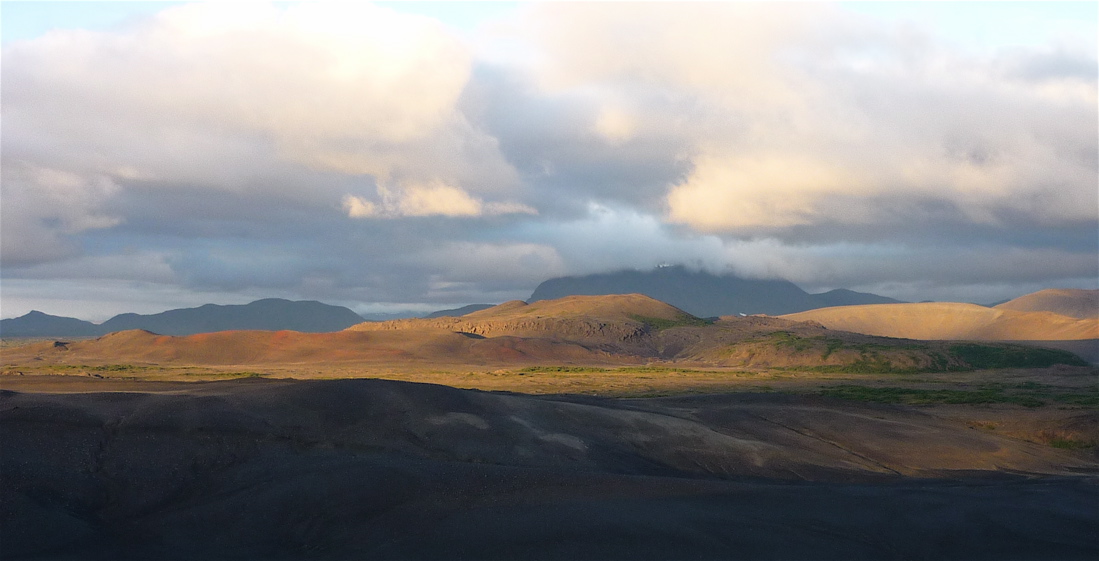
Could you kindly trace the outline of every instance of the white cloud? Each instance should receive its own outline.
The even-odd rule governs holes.
[[[856,193],[866,188],[851,171],[829,163],[810,160],[799,154],[750,157],[728,157],[700,156],[695,159],[696,167],[684,183],[674,186],[668,194],[668,218],[671,222],[688,224],[702,231],[745,230],[761,227],[784,227],[811,223],[816,219],[818,198],[841,193]]]
[[[706,3],[673,6],[659,3],[623,7],[612,4],[543,4],[532,7],[524,23],[540,55],[528,67],[547,95],[578,98],[591,106],[591,129],[615,144],[642,134],[686,141],[691,173],[665,187],[666,220],[702,231],[742,235],[818,225],[897,222],[888,201],[923,198],[954,207],[971,223],[1003,225],[1004,213],[1046,223],[1094,220],[1096,207],[1097,95],[1094,47],[1010,48],[991,55],[952,50],[931,34],[902,26],[888,29],[829,5]]]
[[[78,171],[127,169],[140,176],[168,181],[190,180],[219,187],[233,186],[232,170],[246,169],[253,179],[264,166],[305,166],[321,171],[383,178],[439,175],[464,181],[480,180],[488,190],[513,187],[515,176],[492,140],[465,120],[455,107],[471,75],[470,50],[436,21],[365,3],[301,3],[283,8],[252,2],[192,4],[168,8],[147,21],[115,32],[55,31],[34,40],[14,43],[3,50],[5,147],[28,158],[83,163]]]
[[[341,3],[212,3],[165,8],[160,15],[106,31],[54,31],[34,40],[9,42],[3,50],[3,259],[5,280],[99,275],[116,264],[120,277],[185,284],[194,290],[279,291],[332,300],[473,302],[520,294],[549,276],[678,263],[753,276],[780,276],[815,285],[936,287],[1081,279],[1094,270],[1099,140],[1094,40],[966,52],[943,40],[936,25],[889,25],[849,14],[845,5],[740,3],[537,3],[517,7],[518,17],[462,40],[437,21],[376,6]],[[357,220],[332,220],[336,211]]]
[[[406,183],[391,187],[380,183],[377,189],[380,201],[376,203],[362,197],[348,194],[343,198],[343,207],[350,218],[387,218],[432,216],[473,217],[488,215],[519,214],[537,214],[536,210],[524,204],[513,202],[485,202],[472,196],[461,188],[437,180],[423,183]]]
[[[378,214],[377,206],[373,203],[361,197],[355,196],[349,194],[344,197],[343,202],[343,208],[348,212],[348,216],[352,218],[365,218],[374,216]]]
[[[118,191],[119,187],[107,176],[86,177],[59,170],[40,167],[23,162],[9,162],[4,167],[3,183],[0,187],[3,199],[0,250],[0,257],[5,265],[29,264],[54,260],[75,254],[78,250],[72,241],[72,236],[90,230],[109,228],[120,223],[123,219],[102,210],[103,201]]]
[[[637,125],[633,117],[623,109],[611,106],[607,106],[601,110],[594,124],[594,130],[600,135],[609,141],[616,144],[626,141],[633,137],[636,132]]]

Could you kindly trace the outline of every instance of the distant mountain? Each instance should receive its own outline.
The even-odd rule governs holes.
[[[424,316],[425,319],[432,319],[442,317],[451,317],[462,316],[474,312],[490,308],[495,305],[489,304],[472,304],[458,308],[442,310],[437,311]]]
[[[1099,290],[1069,289],[1047,289],[1033,293],[996,305],[997,309],[1033,312],[1045,311],[1080,319],[1099,318]]]
[[[868,293],[857,292],[845,289],[836,289],[831,291],[819,294],[814,294],[810,295],[818,306],[816,307],[830,307],[875,304],[900,303],[900,301],[891,298]]]
[[[92,336],[101,334],[99,327],[93,323],[69,317],[56,316],[36,311],[32,311],[22,316],[16,318],[0,320],[0,336],[7,337],[69,337]]]
[[[101,324],[100,333],[106,333],[134,329],[141,329],[164,335],[183,335],[230,330],[288,330],[306,332],[325,332],[338,331],[363,321],[362,317],[347,308],[313,301],[293,301],[272,298],[260,300],[244,305],[222,305],[208,304],[195,308],[175,309],[156,314],[142,315],[132,313],[120,314]]]
[[[896,303],[900,301],[880,296],[840,289],[820,294],[810,294],[787,280],[757,280],[743,279],[730,274],[716,275],[703,271],[695,272],[681,266],[665,266],[647,272],[627,270],[609,273],[572,277],[561,277],[547,280],[536,288],[529,301],[556,299],[571,295],[642,294],[670,304],[696,316],[703,317],[744,314],[758,314],[779,315],[826,307],[878,303]]]
[[[657,359],[729,367],[827,367],[844,371],[923,372],[1013,367],[1044,367],[1056,364],[1084,366],[1086,362],[1068,352],[997,343],[960,345],[955,341],[924,341],[879,338],[831,329],[819,323],[791,321],[780,317],[729,317],[714,320],[698,318],[667,304],[639,294],[576,296],[534,302],[512,301],[460,317],[364,322],[341,331],[321,334],[263,331],[229,331],[165,339],[143,330],[130,330],[61,346],[49,342],[27,345],[4,352],[5,363],[14,365],[53,360],[76,365],[86,361],[146,362],[202,365],[369,362],[388,368],[409,363],[483,366],[641,365]],[[1009,316],[1038,315],[1060,317],[1059,327],[1086,322],[1044,312],[999,311],[971,306],[987,313]],[[889,304],[862,308],[929,305]],[[844,311],[852,307],[837,307],[817,312]]]
[[[365,313],[360,315],[365,321],[381,322],[399,319],[416,318],[421,316],[422,312],[420,312],[409,310],[404,310],[406,311],[374,313]]]

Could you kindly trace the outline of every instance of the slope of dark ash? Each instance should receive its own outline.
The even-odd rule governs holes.
[[[792,559],[1090,559],[1099,554],[1092,532],[1099,520],[1095,479],[1075,473],[1095,472],[1094,462],[1059,450],[976,431],[902,407],[843,403],[820,398],[755,395],[636,400],[520,396],[378,380],[318,382],[248,381],[171,386],[166,393],[29,394],[6,391],[0,397],[0,533],[4,558],[178,559],[343,558],[430,559],[712,559],[743,558]]]

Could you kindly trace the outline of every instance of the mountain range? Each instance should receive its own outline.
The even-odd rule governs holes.
[[[824,307],[899,302],[890,298],[840,289],[820,294],[810,294],[790,282],[782,280],[749,280],[730,275],[715,275],[705,272],[695,272],[681,266],[664,266],[647,272],[628,271],[573,277],[560,277],[545,281],[536,288],[528,302],[578,295],[641,294],[666,302],[698,317],[712,317],[741,314],[784,314]],[[0,320],[0,337],[86,337],[133,329],[140,329],[164,335],[181,335],[230,330],[289,330],[305,332],[333,332],[364,321],[383,321],[408,317],[404,314],[376,314],[361,316],[347,308],[313,301],[293,301],[271,298],[244,305],[222,305],[208,304],[195,308],[174,309],[155,314],[122,313],[100,324],[33,311],[21,317]],[[464,307],[436,311],[424,317],[431,318],[459,316],[489,308],[492,304],[472,304]]]
[[[67,337],[95,336],[120,331],[139,329],[166,335],[182,335],[231,330],[290,330],[304,332],[327,332],[338,331],[362,322],[363,318],[348,308],[311,301],[293,301],[272,298],[259,300],[243,305],[222,305],[208,304],[194,308],[175,309],[148,315],[130,313],[118,314],[100,325],[73,318],[54,316],[35,311],[17,318],[0,320],[0,335],[10,337],[62,336]]]
[[[810,294],[789,281],[776,279],[758,280],[741,278],[730,274],[716,275],[703,271],[694,271],[682,266],[662,266],[649,271],[624,270],[608,273],[554,278],[541,283],[530,297],[529,302],[560,298],[572,295],[642,294],[667,303],[698,317],[715,317],[727,315],[750,314],[782,315],[826,307],[901,302],[892,298],[840,289],[818,294]]]
[[[726,316],[715,319],[700,318],[641,294],[578,296],[533,302],[513,301],[458,317],[424,318],[360,323],[338,332],[318,333],[288,331],[238,330],[182,336],[160,335],[143,330],[128,330],[85,341],[34,343],[4,352],[11,364],[57,361],[84,365],[110,360],[123,363],[215,365],[331,364],[432,369],[440,365],[475,365],[482,367],[525,365],[634,365],[663,360],[708,367],[815,368],[885,372],[949,371],[1001,367],[1043,367],[1058,363],[1082,365],[1081,359],[1070,353],[999,343],[982,344],[886,338],[830,329],[818,323],[765,316]]]
[[[627,271],[550,279],[540,284],[526,303],[530,304],[572,296],[638,294],[661,301],[698,318],[762,314],[787,316],[798,321],[815,321],[830,328],[882,336],[928,339],[1036,340],[1045,339],[1082,339],[1082,333],[1094,331],[1094,320],[1099,317],[1099,290],[1046,289],[989,308],[970,304],[931,303],[907,304],[887,297],[841,289],[818,294],[809,294],[788,280],[755,280],[691,270],[681,266],[663,266],[650,271]],[[144,315],[124,312],[100,324],[33,311],[18,318],[0,320],[0,335],[7,337],[88,337],[135,329],[166,335],[185,335],[231,330],[296,331],[310,333],[339,331],[366,321],[398,319],[394,317],[362,317],[348,308],[311,301],[294,301],[270,298],[243,305],[207,305]],[[429,313],[424,319],[476,316],[492,306],[485,303]],[[1058,321],[1028,321],[1038,312],[1058,315]]]

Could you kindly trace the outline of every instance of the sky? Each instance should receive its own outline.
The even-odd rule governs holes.
[[[525,298],[547,278],[674,264],[754,278],[785,278],[814,293],[841,287],[909,300],[995,302],[1044,288],[1099,288],[1099,100],[1095,2],[847,2],[567,3],[21,2],[0,1],[0,317],[15,317],[33,310],[99,322],[121,312],[150,313],[208,303],[237,304],[267,297],[319,300],[366,313],[421,311]]]

